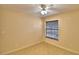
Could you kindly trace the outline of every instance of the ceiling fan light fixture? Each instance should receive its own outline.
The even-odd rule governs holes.
[[[46,10],[42,10],[41,13],[42,15],[46,15],[47,13],[47,11]]]

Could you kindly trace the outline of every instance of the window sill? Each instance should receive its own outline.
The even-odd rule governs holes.
[[[53,40],[57,40],[58,42],[58,39],[46,36],[46,38],[53,39]]]

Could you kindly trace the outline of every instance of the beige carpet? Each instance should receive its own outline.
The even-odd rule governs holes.
[[[11,53],[9,54],[14,55],[70,55],[75,54],[67,51],[54,46],[44,42],[41,43],[37,44],[27,48],[25,48],[21,50]]]

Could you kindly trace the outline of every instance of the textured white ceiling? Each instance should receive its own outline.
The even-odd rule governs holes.
[[[6,5],[0,5],[1,6],[4,8],[8,8],[7,9],[21,12],[27,13],[31,13],[40,17],[42,17],[42,15],[40,13],[41,9],[40,8],[40,4],[6,4],[8,5],[4,4]],[[53,6],[48,9],[48,14],[46,16],[52,15],[64,12],[72,11],[77,10],[79,10],[79,4],[53,4]]]

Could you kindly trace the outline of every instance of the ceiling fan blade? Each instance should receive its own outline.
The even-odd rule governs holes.
[[[46,8],[46,5],[45,4],[41,4],[41,8]]]

